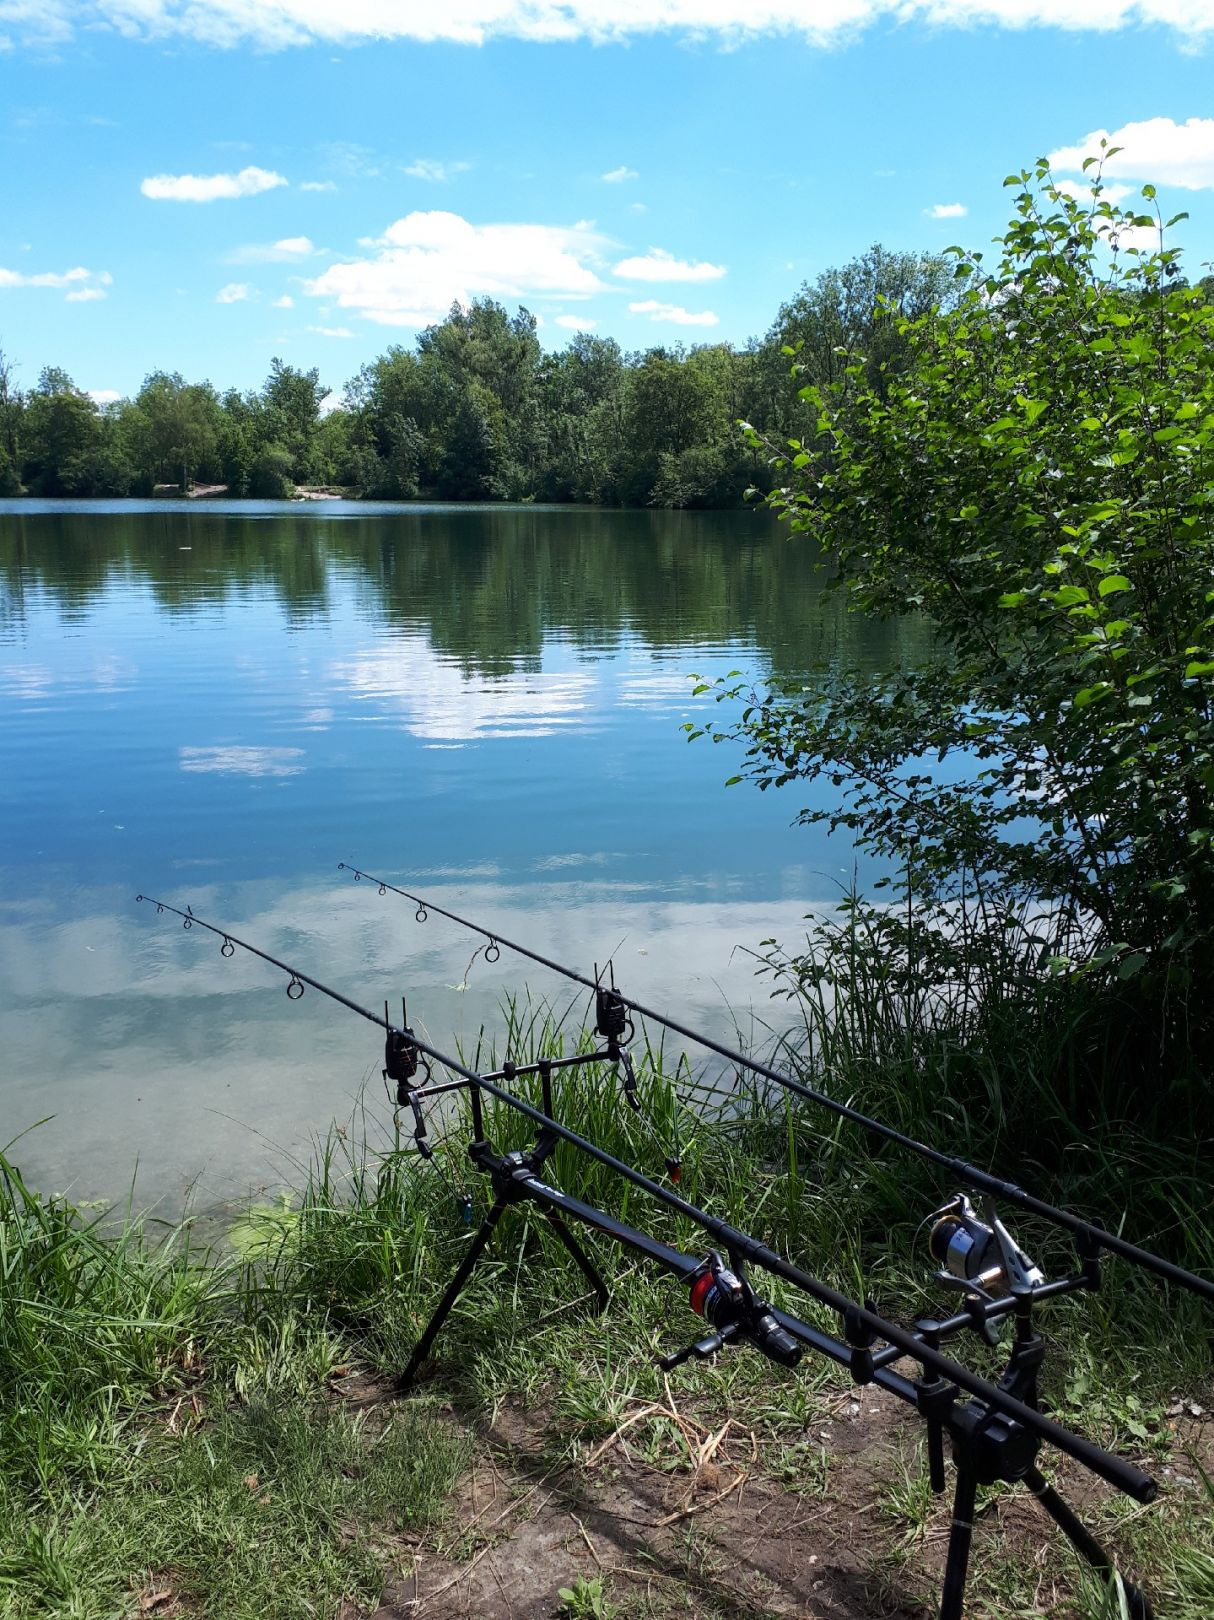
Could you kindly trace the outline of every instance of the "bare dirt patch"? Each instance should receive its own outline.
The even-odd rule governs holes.
[[[488,1428],[479,1427],[480,1452],[442,1532],[407,1539],[375,1620],[545,1620],[565,1612],[558,1592],[583,1580],[600,1584],[610,1614],[629,1618],[693,1614],[706,1620],[874,1620],[926,1620],[935,1612],[948,1532],[951,1498],[928,1499],[919,1489],[921,1425],[905,1408],[868,1388],[831,1396],[805,1438],[824,1454],[824,1472],[785,1465],[783,1479],[772,1478],[766,1449],[744,1428],[725,1433],[684,1413],[687,1451],[660,1466],[643,1456],[647,1403],[638,1401],[612,1437],[578,1446],[575,1461],[547,1414],[508,1404]],[[1076,1564],[1040,1509],[1022,1489],[986,1494],[980,1505],[974,1552],[974,1614],[999,1614],[999,1573],[1015,1563],[1028,1611],[1062,1617],[1072,1613]],[[1154,1467],[1166,1492],[1197,1489],[1199,1469],[1183,1458],[1192,1454],[1208,1472],[1214,1459],[1214,1423],[1186,1416],[1174,1425],[1177,1449],[1168,1471]],[[1048,1454],[1050,1477],[1086,1518],[1097,1520],[1112,1495],[1082,1471]],[[352,1381],[346,1393],[362,1403],[383,1398],[376,1386]]]

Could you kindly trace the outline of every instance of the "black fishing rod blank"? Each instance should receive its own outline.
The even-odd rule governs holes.
[[[143,894],[137,897],[182,918],[186,926],[202,926],[227,943],[238,945],[288,974],[293,982],[309,985],[385,1031],[390,1038],[406,1040],[419,1051],[468,1083],[477,1141],[484,1139],[481,1093],[486,1093],[586,1154],[701,1228],[727,1250],[793,1285],[839,1315],[848,1330],[853,1376],[868,1373],[872,1345],[877,1338],[1011,1418],[1018,1420],[1140,1502],[1153,1499],[1155,1484],[1139,1470],[1102,1451],[943,1355],[923,1336],[887,1320],[789,1262],[767,1246],[643,1174],[535,1106],[408,1031],[400,1030],[382,1016],[223,929]]]
[[[1097,1572],[1110,1582],[1116,1572],[1107,1554],[1035,1467],[1040,1444],[1049,1442],[1138,1502],[1152,1501],[1157,1487],[1143,1471],[1064,1428],[1037,1410],[1037,1372],[1045,1349],[1030,1320],[1036,1299],[1098,1285],[1098,1255],[1094,1247],[1081,1274],[1052,1284],[1012,1286],[1010,1302],[971,1296],[964,1311],[943,1322],[921,1321],[913,1333],[879,1316],[870,1302],[863,1307],[797,1267],[748,1234],[713,1216],[563,1125],[555,1118],[551,1082],[554,1062],[539,1060],[544,1108],[540,1109],[390,1021],[280,959],[193,914],[153,899],[158,911],[179,916],[186,930],[198,925],[221,939],[221,954],[231,957],[237,945],[289,975],[288,994],[296,1000],[309,985],[385,1031],[386,1059],[408,1052],[412,1075],[429,1058],[460,1077],[470,1096],[474,1134],[469,1157],[492,1181],[495,1199],[411,1357],[402,1380],[411,1383],[506,1208],[524,1199],[537,1203],[593,1288],[600,1309],[608,1297],[601,1276],[567,1227],[569,1217],[681,1276],[692,1284],[692,1303],[716,1330],[664,1363],[711,1355],[733,1339],[749,1342],[780,1366],[794,1366],[802,1343],[845,1366],[856,1383],[876,1383],[915,1407],[927,1424],[930,1482],[935,1492],[944,1489],[943,1433],[950,1435],[956,1472],[954,1508],[939,1620],[962,1620],[976,1488],[999,1480],[1024,1484]],[[546,1183],[538,1172],[562,1139],[700,1226],[728,1254],[728,1266],[716,1250],[697,1261]],[[1001,1383],[992,1385],[940,1354],[939,1343],[956,1332],[983,1325],[1006,1310],[1014,1311],[1016,1335]],[[780,1277],[841,1316],[843,1336],[837,1339],[759,1299],[744,1272],[749,1263]],[[485,1139],[482,1090],[538,1126],[531,1149],[500,1156]],[[1152,1620],[1151,1606],[1136,1586],[1122,1582],[1132,1620]],[[976,1244],[991,1235],[967,1207],[954,1222]],[[924,1374],[913,1382],[890,1370],[889,1364],[903,1355],[919,1362]]]
[[[621,1005],[643,1019],[650,1020],[741,1067],[930,1162],[973,1187],[1016,1206],[1071,1233],[1087,1249],[1093,1244],[1207,1300],[1214,1304],[1214,1281],[1189,1271],[1072,1212],[1039,1199],[1022,1188],[917,1139],[761,1061],[748,1056],[616,990]],[[357,882],[365,879],[377,886],[379,895],[394,894],[415,904],[419,923],[432,911],[571,980],[597,993],[600,983],[518,942],[347,863],[338,862],[338,870],[350,871]]]

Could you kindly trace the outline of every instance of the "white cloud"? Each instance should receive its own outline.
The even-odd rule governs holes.
[[[427,42],[440,40],[475,45],[501,37],[547,42],[586,39],[598,42],[664,33],[719,37],[728,42],[761,35],[790,34],[824,46],[888,19],[900,23],[918,19],[936,26],[1052,27],[1064,31],[1107,31],[1150,24],[1166,26],[1184,38],[1197,39],[1214,33],[1214,9],[1208,0],[816,0],[812,7],[803,0],[650,0],[642,6],[635,0],[455,0],[428,6],[396,0],[200,0],[15,0],[6,0],[2,14],[18,39],[62,44],[79,31],[107,26],[127,37],[149,39],[184,37],[226,49],[249,43],[271,50],[317,42],[332,44],[393,38]]]
[[[88,390],[89,396],[99,408],[116,403],[123,397],[119,391],[111,389]]]
[[[964,204],[957,202],[955,203],[939,203],[924,211],[928,218],[939,220],[961,218],[967,216],[968,210]]]
[[[1134,249],[1147,253],[1158,252],[1164,244],[1158,226],[1118,225],[1115,230],[1110,221],[1095,214],[1093,221],[1095,231],[1119,251]],[[1110,204],[1114,207],[1123,202],[1134,193],[1135,187],[1117,183],[1103,185],[1098,199],[1093,197],[1091,181],[1078,181],[1063,179],[1054,183],[1059,194],[1072,198],[1089,212],[1097,202]]]
[[[0,289],[33,288],[65,291],[67,301],[78,302],[95,301],[106,297],[106,288],[112,285],[112,276],[107,272],[94,272],[80,265],[64,272],[44,272],[26,273],[0,267]]]
[[[162,174],[144,178],[140,187],[142,194],[150,199],[201,203],[254,195],[289,184],[286,178],[276,172],[253,166],[248,166],[237,173],[224,173],[209,175],[178,175]]]
[[[271,244],[250,244],[237,249],[227,257],[229,263],[280,262],[291,262],[315,255],[320,251],[307,235],[281,239]]]
[[[1064,179],[1055,182],[1055,187],[1058,192],[1082,204],[1089,204],[1093,203],[1092,180],[1079,181]],[[1135,188],[1131,185],[1112,183],[1102,185],[1099,201],[1115,206],[1123,201],[1132,194]]]
[[[622,165],[603,174],[601,178],[605,183],[614,184],[635,180],[639,178],[637,171],[625,165]]]
[[[353,331],[345,327],[328,327],[316,325],[309,325],[307,330],[323,337],[339,339],[349,339],[355,336]]]
[[[453,212],[413,212],[391,225],[381,238],[364,243],[375,250],[371,256],[329,266],[320,276],[304,283],[306,293],[383,325],[421,327],[442,319],[454,302],[467,306],[476,295],[507,299],[536,296],[584,297],[601,290],[603,285],[590,264],[601,254],[603,240],[585,224],[565,227],[530,224],[473,224]]]
[[[670,253],[658,248],[650,248],[648,255],[631,257],[617,263],[613,274],[624,279],[651,282],[702,282],[718,280],[726,274],[726,267],[706,262],[690,262],[678,260]]]
[[[256,290],[247,283],[241,283],[233,282],[226,285],[220,289],[216,296],[216,302],[223,304],[232,304],[249,300],[256,297]]]
[[[574,331],[593,330],[598,323],[596,319],[569,314],[561,314],[554,317],[554,324],[564,329]]]
[[[273,307],[283,309],[290,309],[294,307],[294,301],[290,294],[284,294],[273,301]]]
[[[459,173],[467,171],[470,165],[465,162],[446,163],[435,159],[419,158],[403,168],[403,172],[410,177],[427,182],[438,183],[446,182]]]
[[[1191,118],[1181,125],[1166,117],[1159,117],[1126,124],[1111,132],[1103,129],[1094,130],[1072,146],[1063,147],[1049,155],[1052,168],[1063,171],[1082,171],[1083,160],[1090,156],[1100,157],[1101,141],[1124,149],[1104,162],[1102,172],[1106,176],[1168,184],[1191,190],[1214,189],[1214,118]],[[1214,7],[1202,0],[1196,0],[1192,9],[1206,13],[1206,26],[1214,30]],[[1095,166],[1086,172],[1091,176]]]
[[[302,192],[323,193],[328,193],[337,191],[336,183],[330,180],[324,181],[308,181],[302,182],[299,188]]]
[[[646,316],[656,322],[669,322],[675,324],[693,326],[714,326],[720,323],[717,314],[709,310],[696,313],[688,311],[682,307],[654,300],[629,303],[630,313]]]

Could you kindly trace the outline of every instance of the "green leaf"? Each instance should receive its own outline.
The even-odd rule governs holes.
[[[1079,690],[1073,698],[1073,706],[1077,709],[1085,708],[1105,695],[1110,689],[1108,682],[1100,682],[1095,685]]]
[[[1214,661],[1191,661],[1185,666],[1185,678],[1190,679],[1214,674]]]
[[[1124,981],[1136,976],[1148,963],[1148,958],[1144,954],[1135,953],[1122,960],[1118,967],[1118,978]]]
[[[1133,589],[1130,580],[1121,574],[1111,574],[1103,577],[1100,582],[1098,588],[1099,595],[1103,598],[1119,592]]]
[[[725,780],[724,785],[727,787],[739,784],[743,779],[741,775],[734,775]]]

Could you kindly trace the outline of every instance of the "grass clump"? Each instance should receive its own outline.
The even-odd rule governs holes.
[[[296,1297],[237,1257],[193,1253],[185,1224],[155,1243],[137,1218],[113,1228],[85,1219],[64,1200],[38,1198],[8,1159],[0,1156],[0,1616],[103,1620],[133,1613],[156,1593],[224,1620],[296,1620],[334,1612],[342,1598],[373,1605],[381,1590],[396,1534],[436,1518],[471,1454],[468,1436],[426,1407],[409,1406],[374,1418],[349,1411],[326,1394],[325,1379],[339,1365],[342,1319],[299,1309]]]

